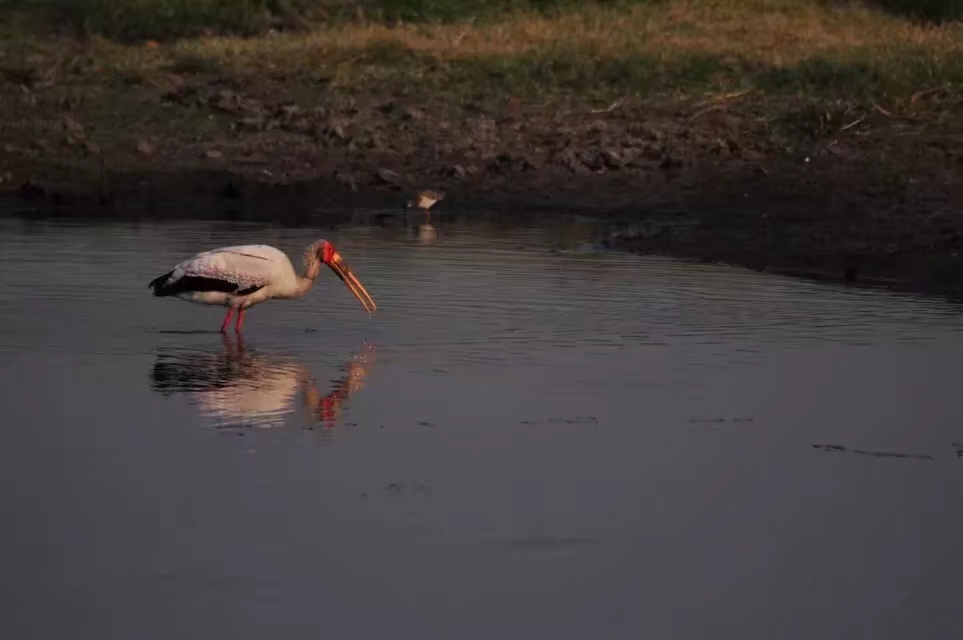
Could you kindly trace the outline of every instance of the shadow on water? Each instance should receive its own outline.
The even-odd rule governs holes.
[[[223,346],[212,349],[165,349],[159,353],[149,375],[152,389],[166,397],[181,393],[190,395],[201,414],[215,421],[218,428],[269,428],[282,426],[287,416],[297,410],[297,399],[300,394],[307,429],[316,422],[327,428],[333,428],[341,418],[350,397],[362,389],[366,378],[375,363],[375,346],[366,344],[349,360],[340,367],[344,375],[332,381],[329,389],[325,394],[307,366],[291,358],[263,353],[246,346],[243,338],[223,335]]]

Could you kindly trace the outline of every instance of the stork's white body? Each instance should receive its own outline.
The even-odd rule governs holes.
[[[185,278],[201,278],[217,280],[236,285],[236,292],[221,291],[183,290],[176,292],[175,296],[193,303],[241,308],[247,308],[270,298],[293,297],[299,293],[298,276],[290,260],[284,252],[267,245],[242,245],[217,249],[200,253],[174,267],[165,285],[170,286]]]

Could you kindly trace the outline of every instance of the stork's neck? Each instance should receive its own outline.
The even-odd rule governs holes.
[[[311,289],[321,270],[321,261],[317,259],[314,255],[309,253],[305,258],[304,269],[303,276],[297,276],[292,297],[298,297],[306,295]]]
[[[301,297],[307,294],[312,289],[315,277],[310,277],[306,274],[303,276],[298,276],[292,293],[292,297]]]

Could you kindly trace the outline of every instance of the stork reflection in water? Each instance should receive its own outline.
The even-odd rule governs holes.
[[[326,428],[334,427],[340,419],[350,396],[363,388],[365,379],[375,362],[375,347],[367,344],[340,368],[344,375],[333,381],[328,393],[323,393],[309,369],[295,359],[261,353],[246,347],[240,335],[236,342],[228,335],[223,335],[223,347],[216,350],[179,350],[159,354],[150,373],[151,388],[166,396],[176,393],[185,393],[191,396],[202,414],[213,419],[222,427],[254,426],[264,428],[282,426],[287,415],[297,410],[297,399],[300,392],[308,423],[319,422]]]

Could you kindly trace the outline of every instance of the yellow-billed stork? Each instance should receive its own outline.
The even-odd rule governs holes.
[[[181,263],[149,284],[154,296],[174,296],[194,303],[227,307],[227,313],[220,328],[221,332],[227,331],[235,311],[237,315],[235,331],[242,331],[246,309],[267,300],[272,299],[298,298],[309,292],[323,265],[327,266],[341,279],[370,315],[377,309],[374,301],[332,244],[322,239],[308,246],[304,254],[304,273],[300,277],[295,271],[290,260],[282,251],[267,245],[247,245],[226,247],[200,253]]]

